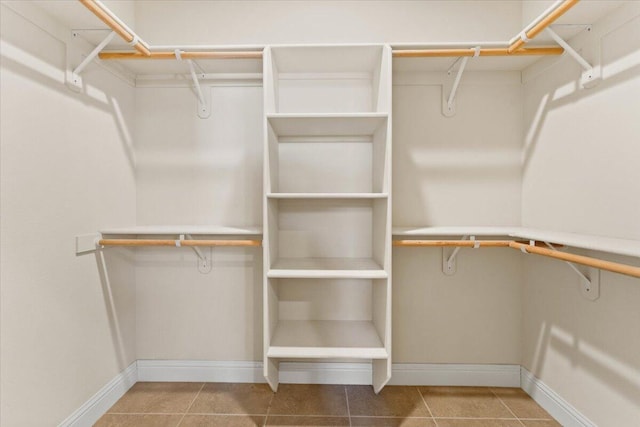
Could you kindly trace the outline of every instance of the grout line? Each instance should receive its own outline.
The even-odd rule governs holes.
[[[419,387],[415,386],[416,390],[421,398],[421,399],[426,407],[431,418],[433,419],[436,426],[437,427],[439,427],[438,426],[437,422],[431,410],[420,390]]]
[[[272,396],[269,402],[265,416],[263,426],[265,426],[266,427],[268,419],[268,418],[271,408],[272,403],[276,394],[277,393],[272,391]]]
[[[347,387],[347,385],[345,385],[344,388],[346,401],[347,407],[347,413],[350,427],[352,426],[350,410],[349,403]]]
[[[186,410],[182,417],[178,423],[176,427],[179,427],[182,423],[182,422],[189,411],[189,410],[193,405],[200,394],[206,383],[202,383],[202,385],[200,389]]]
[[[300,414],[275,414],[277,415],[273,415],[273,417],[289,417],[312,418],[346,418],[346,416],[342,415],[330,415],[314,414],[310,415]],[[388,417],[372,417],[375,418],[390,418]],[[356,418],[359,417],[368,417],[366,416],[355,416]],[[207,414],[210,415],[218,415],[216,414]],[[427,417],[422,417],[425,418]]]
[[[488,387],[491,392],[503,405],[518,421],[521,426],[526,427],[524,424],[511,409],[501,398],[501,397],[497,395],[493,389],[494,388]]]
[[[518,420],[518,418],[491,417],[437,417],[433,419],[436,420],[489,420],[512,421]],[[548,421],[550,420],[537,419],[534,421]],[[531,419],[527,419],[528,422]]]

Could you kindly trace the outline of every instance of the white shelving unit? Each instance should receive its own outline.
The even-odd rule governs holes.
[[[264,281],[264,376],[275,391],[279,385],[279,361],[294,359],[340,359],[371,360],[373,365],[372,385],[378,393],[391,377],[391,48],[383,45],[357,46],[283,46],[267,48],[264,53],[265,120]]]

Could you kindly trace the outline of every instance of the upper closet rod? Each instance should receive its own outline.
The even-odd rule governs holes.
[[[241,59],[261,59],[263,55],[261,51],[220,51],[212,52],[202,51],[194,52],[187,51],[179,53],[182,59]],[[138,52],[101,52],[98,57],[103,60],[116,59],[176,59],[175,51],[171,52],[152,52],[148,55],[144,55]]]
[[[105,6],[98,0],[79,0],[82,4],[114,31],[127,43],[143,55],[148,56],[150,55],[149,46],[144,41],[139,38],[137,34],[133,31]]]
[[[576,4],[577,4],[579,0],[565,0],[563,1],[554,3],[554,4],[528,26],[518,35],[512,40],[508,50],[510,54],[521,48],[524,44],[532,39],[554,22]]]
[[[393,50],[393,56],[399,58],[430,57],[471,57],[476,55],[476,48],[469,48],[467,49],[427,49],[405,50]],[[510,53],[507,48],[483,48],[479,49],[479,56],[525,56],[536,55],[540,56],[547,55],[561,55],[565,50],[560,47],[535,47],[531,48],[522,48]]]

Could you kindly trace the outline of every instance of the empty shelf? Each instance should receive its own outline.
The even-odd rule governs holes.
[[[552,231],[524,228],[516,228],[511,235],[516,238],[541,241],[566,245],[572,247],[630,256],[636,257],[640,257],[640,240],[636,240],[606,237],[594,235]]]
[[[436,226],[434,227],[394,227],[392,232],[394,236],[419,237],[442,236],[466,236],[511,236],[514,231],[517,227],[477,226]]]
[[[326,321],[304,320],[283,320],[278,323],[267,353],[267,357],[280,358],[347,358],[370,359],[384,359],[388,357],[388,353],[384,347],[372,322],[368,321]]]
[[[266,198],[275,199],[379,199],[388,198],[388,193],[269,193]]]
[[[272,267],[267,273],[267,277],[272,278],[337,278],[384,279],[388,277],[387,272],[377,263],[373,259],[351,258],[282,258],[275,261]]]
[[[326,114],[273,114],[267,116],[268,120],[278,137],[289,136],[295,137],[300,136],[352,136],[373,135],[380,126],[387,120],[388,114],[384,113],[359,113],[337,114],[330,113]]]
[[[207,226],[195,226],[173,225],[159,226],[135,226],[119,228],[109,228],[99,231],[103,234],[112,235],[178,235],[182,234],[199,235],[262,235],[262,227],[245,227]]]

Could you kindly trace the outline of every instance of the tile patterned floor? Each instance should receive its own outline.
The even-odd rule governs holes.
[[[381,426],[424,427],[556,427],[561,425],[555,421],[520,388],[386,386],[377,396],[369,386],[311,385],[281,384],[277,393],[273,394],[266,384],[190,383],[137,383],[97,422],[96,427],[199,427],[222,426],[234,427],[255,426]]]

